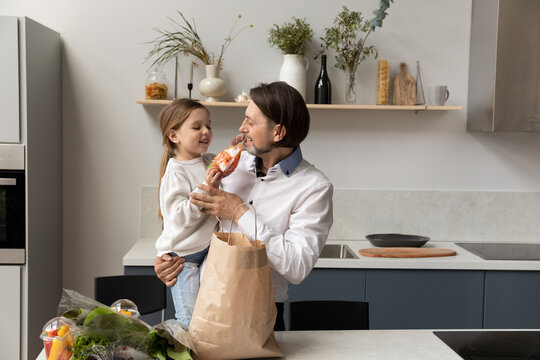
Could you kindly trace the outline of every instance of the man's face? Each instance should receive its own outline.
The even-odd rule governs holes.
[[[246,144],[247,150],[251,155],[260,156],[271,151],[275,148],[275,137],[277,125],[266,117],[252,100],[250,102],[245,112],[245,118],[240,128],[239,127],[240,132],[246,136]]]

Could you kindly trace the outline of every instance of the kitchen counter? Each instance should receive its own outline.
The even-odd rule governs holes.
[[[383,360],[391,359],[408,360],[415,360],[419,359],[428,360],[460,360],[460,357],[429,330],[368,330],[366,331],[292,331],[276,332],[275,337],[285,354],[283,359],[294,360],[360,359]],[[43,350],[36,360],[46,360]]]
[[[355,359],[397,359],[402,360],[415,359],[460,360],[460,357],[429,330],[369,330],[365,331],[288,331],[275,333],[276,339],[285,354],[285,359],[298,360]]]
[[[540,261],[506,260],[484,260],[478,256],[464,249],[452,242],[429,241],[423,248],[442,248],[456,250],[457,256],[421,258],[380,258],[363,256],[358,254],[359,249],[375,247],[367,241],[359,240],[328,240],[327,244],[347,244],[353,252],[358,255],[359,259],[340,259],[320,258],[315,265],[316,268],[396,269],[423,269],[456,270],[502,270],[525,271],[540,271]],[[123,256],[123,266],[153,266],[156,251],[154,245],[156,239],[141,239]]]

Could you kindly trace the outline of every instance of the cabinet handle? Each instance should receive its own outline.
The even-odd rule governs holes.
[[[16,184],[16,179],[12,178],[0,178],[0,186],[15,186]]]

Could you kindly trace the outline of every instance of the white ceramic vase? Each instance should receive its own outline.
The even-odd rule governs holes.
[[[219,75],[219,66],[212,64],[214,65],[206,65],[206,78],[202,80],[199,84],[199,90],[201,94],[207,97],[206,101],[211,102],[218,101],[217,97],[223,96],[226,92],[227,89],[224,81],[218,77]]]
[[[298,90],[304,99],[306,99],[306,72],[309,66],[309,62],[304,56],[300,55],[285,54],[283,59],[283,63],[280,70],[279,80],[287,83],[291,86]]]

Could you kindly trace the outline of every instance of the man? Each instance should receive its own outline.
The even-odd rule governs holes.
[[[270,264],[276,304],[278,311],[275,330],[284,330],[283,303],[287,298],[287,286],[289,282],[297,284],[305,279],[314,266],[325,243],[333,221],[332,204],[333,186],[325,175],[304,159],[299,146],[308,134],[310,118],[306,104],[298,91],[282,81],[269,84],[263,84],[250,90],[251,100],[245,112],[245,118],[239,130],[246,140],[247,153],[243,152],[237,169],[222,181],[223,190],[214,189],[202,184],[198,186],[208,194],[191,193],[191,201],[202,208],[205,213],[223,218],[223,229],[228,229],[234,212],[234,223],[233,232],[243,232],[252,240],[255,236],[255,214],[245,203],[251,204],[256,210],[257,239],[265,243]],[[164,255],[155,259],[155,271],[159,278],[169,286],[176,282],[176,277],[181,270],[183,260]]]

